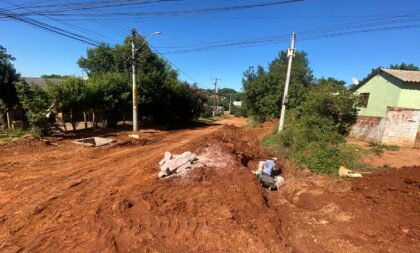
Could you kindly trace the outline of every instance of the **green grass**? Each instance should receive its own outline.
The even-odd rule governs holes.
[[[208,123],[214,121],[222,120],[228,118],[227,116],[217,116],[213,117],[209,117],[205,118],[201,117],[197,120],[200,122],[203,122]]]
[[[370,143],[369,141],[369,146],[371,151],[375,154],[379,156],[383,154],[385,150],[388,151],[399,151],[400,149],[400,147],[396,145],[386,145],[371,141]]]
[[[275,134],[267,137],[262,140],[262,145],[264,146],[273,148],[277,155],[286,156],[301,167],[306,167],[311,171],[318,174],[324,174],[337,176],[339,166],[343,165],[350,169],[359,169],[364,166],[359,162],[360,158],[360,150],[356,147],[342,143],[334,143],[322,141],[310,141],[303,135],[296,133],[292,136],[290,133],[286,136],[279,134]]]
[[[4,142],[5,141],[9,141],[15,138],[18,138],[28,134],[32,134],[32,132],[23,130],[21,129],[17,129],[15,130],[5,130],[3,134],[0,134],[0,141]]]

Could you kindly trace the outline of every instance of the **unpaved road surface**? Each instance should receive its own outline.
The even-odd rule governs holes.
[[[266,127],[249,130],[239,128],[245,125],[244,119],[230,119],[213,125],[168,132],[147,129],[143,131],[141,140],[128,140],[125,133],[110,135],[118,142],[102,148],[89,148],[73,145],[70,140],[53,141],[57,146],[32,138],[0,144],[0,252],[418,252],[420,245],[420,167],[403,168],[372,175],[356,180],[339,180],[312,174],[295,169],[287,163],[282,168],[287,182],[280,192],[270,192],[261,188],[252,172],[259,160],[270,158],[269,152],[260,147],[257,139],[273,130]],[[196,168],[183,177],[157,178],[158,164],[164,152],[181,153],[188,150],[213,158],[209,165]],[[230,123],[237,126],[224,126]]]

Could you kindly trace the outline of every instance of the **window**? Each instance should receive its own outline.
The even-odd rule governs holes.
[[[361,108],[365,108],[367,107],[370,93],[360,93],[358,101],[356,106]]]

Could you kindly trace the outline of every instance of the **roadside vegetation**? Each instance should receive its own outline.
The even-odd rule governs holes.
[[[22,129],[18,129],[14,130],[7,129],[2,133],[0,135],[0,142],[5,141],[9,141],[15,138],[18,138],[27,135],[32,135],[34,134],[30,131],[26,131]]]
[[[370,143],[369,141],[369,146],[371,151],[375,154],[379,156],[383,154],[386,151],[399,151],[400,149],[400,147],[396,145],[386,145],[371,141]]]
[[[13,66],[14,57],[6,53],[6,48],[0,47],[1,72],[0,79],[0,115],[1,125],[6,125],[6,111],[23,110],[25,115],[25,122],[36,135],[49,135],[57,122],[71,122],[72,130],[76,129],[78,122],[86,122],[87,118],[91,119],[94,128],[101,127],[115,127],[119,121],[131,120],[132,100],[131,75],[131,41],[128,37],[122,45],[110,46],[103,44],[95,48],[88,49],[86,57],[82,57],[78,62],[79,66],[86,72],[89,78],[85,80],[75,76],[46,75],[45,78],[64,78],[63,82],[59,84],[49,82],[44,88],[24,81]],[[179,80],[177,71],[173,69],[166,61],[150,50],[147,43],[143,43],[143,38],[138,37],[137,45],[142,45],[136,58],[138,90],[139,116],[158,122],[173,122],[178,121],[187,122],[197,119],[203,114],[207,101],[207,97],[204,92],[195,85]],[[57,113],[62,114],[59,119]]]
[[[339,166],[344,166],[350,169],[367,169],[366,165],[360,162],[361,153],[359,149],[351,145],[346,145],[346,138],[357,118],[357,110],[355,106],[358,98],[353,93],[351,87],[346,87],[345,82],[331,78],[314,79],[310,68],[307,53],[298,50],[293,62],[287,106],[286,121],[285,127],[280,134],[276,133],[267,137],[262,141],[263,145],[270,146],[280,155],[288,157],[301,167],[305,167],[313,172],[322,174],[337,175]],[[262,66],[248,69],[244,74],[243,81],[244,101],[249,119],[250,127],[255,126],[267,120],[278,118],[281,108],[287,64],[287,52],[283,51],[270,63],[266,69]],[[386,150],[398,150],[398,146],[388,146],[375,143],[370,143],[371,151],[379,155]],[[390,68],[399,69],[415,69],[413,64],[404,64],[397,65],[391,65]]]

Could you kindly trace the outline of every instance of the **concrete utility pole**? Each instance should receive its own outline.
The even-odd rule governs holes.
[[[133,104],[133,132],[136,132],[138,129],[138,112],[137,108],[138,104],[137,97],[137,89],[136,70],[136,52],[135,41],[137,33],[136,29],[133,28],[132,31],[132,90],[133,98],[132,96]]]
[[[215,92],[213,103],[213,113],[212,111],[213,117],[215,117],[216,112],[218,105],[218,99],[217,92],[218,94],[217,85],[218,81],[222,80],[219,78],[214,78],[211,80],[214,80],[214,87],[215,85],[214,94]],[[217,101],[217,106],[216,103],[216,99]]]
[[[147,43],[148,39],[152,37],[152,36],[159,35],[162,33],[160,32],[155,32],[150,35],[147,37],[143,37],[143,41],[141,45],[138,45],[136,48],[135,41],[137,36],[137,32],[135,28],[133,28],[132,31],[132,87],[133,99],[132,97],[133,103],[133,132],[136,132],[138,129],[138,112],[137,105],[138,107],[137,93],[137,89],[136,68],[136,54],[138,50],[142,48],[143,45]]]
[[[295,44],[296,34],[294,31],[293,33],[290,47],[288,50],[288,55],[287,53],[288,59],[288,65],[286,79],[283,97],[281,110],[280,117],[278,132],[279,133],[283,130],[286,107],[288,103],[288,93],[290,78],[292,64],[293,58],[295,55]]]

